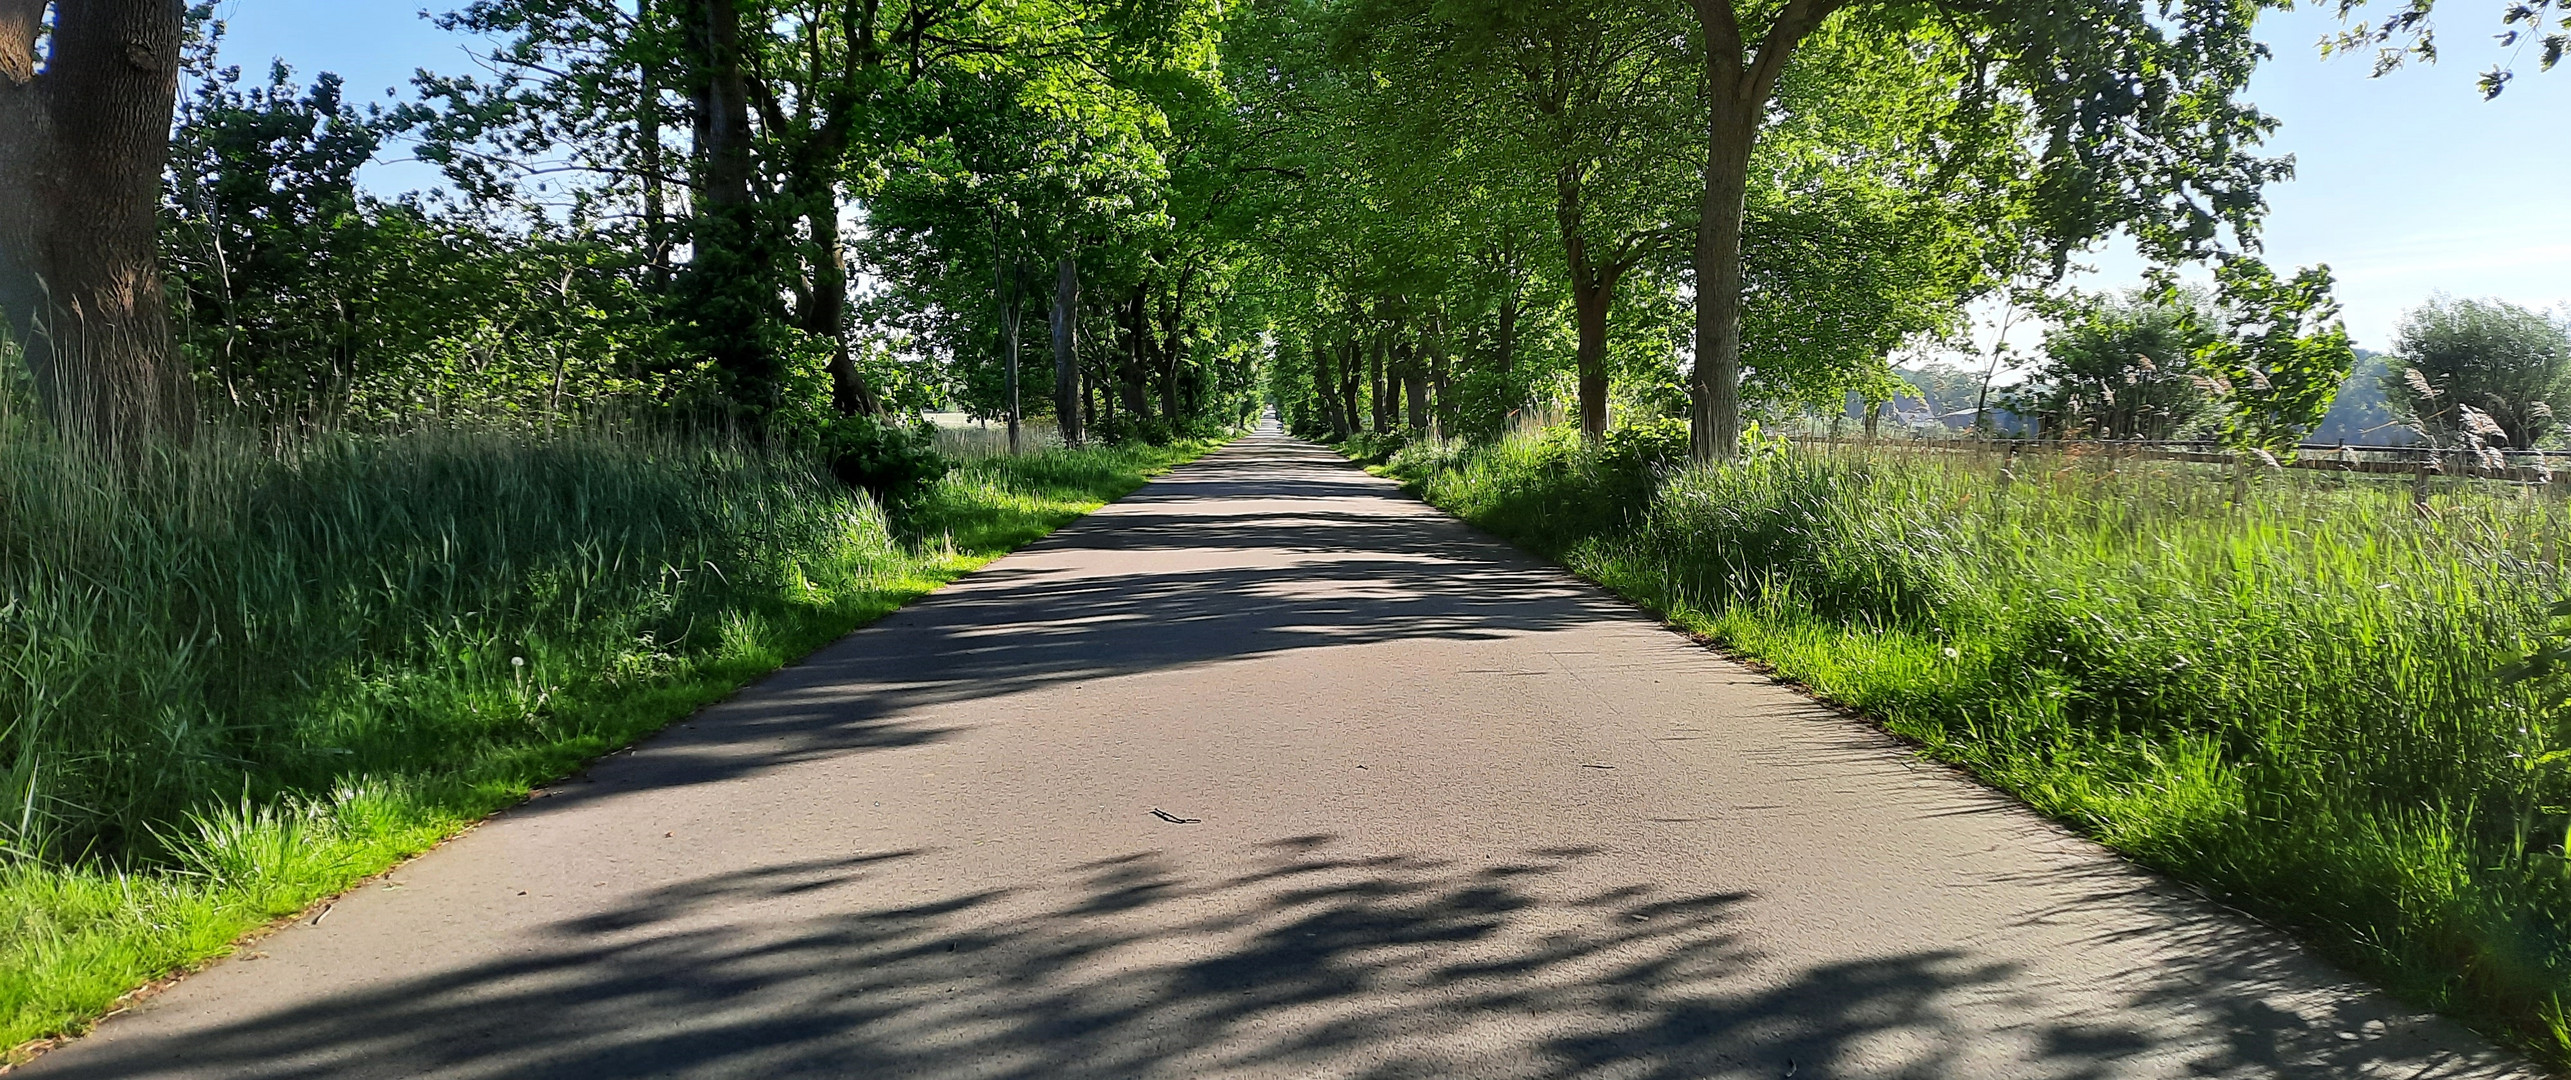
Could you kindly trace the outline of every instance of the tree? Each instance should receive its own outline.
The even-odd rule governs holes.
[[[1569,288],[1577,334],[1576,364],[1581,428],[1594,438],[1607,424],[1609,323],[1618,287],[1630,273],[1673,249],[1683,234],[1685,130],[1694,109],[1693,80],[1667,29],[1681,14],[1674,5],[1598,0],[1562,4],[1494,5],[1463,0],[1381,0],[1359,12],[1354,23],[1370,64],[1391,82],[1378,100],[1394,104],[1409,115],[1385,126],[1408,144],[1412,161],[1453,163],[1477,169],[1518,170],[1549,194],[1564,278]]]
[[[2182,325],[2205,338],[2194,354],[2204,383],[2222,414],[2223,441],[2232,446],[2290,459],[2295,445],[2324,418],[2354,362],[2354,353],[2331,293],[2331,278],[2326,265],[2299,270],[2291,279],[2280,279],[2261,261],[2244,255],[2223,258],[2215,269],[2215,293],[2210,313],[2189,308]],[[2163,273],[2156,286],[2165,303],[2178,303],[2175,280]]]
[[[113,448],[187,431],[194,423],[193,389],[173,347],[164,284],[157,257],[159,195],[177,89],[186,11],[181,0],[0,0],[0,313],[23,351],[40,404],[62,429]]]
[[[2047,431],[2109,439],[2170,439],[2188,425],[2208,404],[2193,369],[2195,353],[2212,342],[2197,311],[2203,298],[2183,291],[2158,296],[2138,289],[2124,296],[2073,294],[2055,311],[2053,328],[2044,335],[2042,361],[2031,378],[2032,392],[2021,394],[2014,408],[2041,417]]]
[[[1697,293],[1694,451],[1701,460],[1733,455],[1739,435],[1744,236],[1752,160],[1778,88],[1803,45],[1836,19],[1856,32],[1958,51],[1967,60],[1945,121],[1958,130],[2023,122],[2040,134],[2026,223],[2061,268],[2070,251],[2121,225],[2154,253],[2184,258],[2206,252],[2224,228],[2241,237],[2255,229],[2260,185],[2287,168],[2249,153],[2274,123],[2232,97],[2245,84],[2262,48],[2249,35],[2260,2],[2184,0],[2154,6],[2120,0],[1895,3],[1890,0],[1787,0],[1771,9],[1745,9],[1735,0],[1693,0],[1703,56],[1706,137],[1695,259]]]
[[[2383,380],[2383,390],[2399,416],[2428,438],[2450,445],[2466,425],[2465,406],[2482,414],[2501,431],[2492,441],[2516,448],[2534,448],[2559,439],[2565,421],[2556,415],[2556,403],[2571,409],[2571,325],[2506,301],[2435,297],[2407,313],[2397,328],[2393,367]]]

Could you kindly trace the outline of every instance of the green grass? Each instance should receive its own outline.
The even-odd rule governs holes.
[[[28,430],[0,430],[0,984],[0,1047],[76,1032],[135,988],[223,953],[244,933],[376,874],[582,765],[1099,506],[1212,444],[1099,448],[970,461],[956,468],[900,527],[805,463],[702,440],[587,431],[551,437],[464,433],[318,440],[282,449],[221,433],[134,470],[101,469]]]
[[[2262,473],[2235,506],[2231,475],[2218,469],[2074,456],[2018,459],[1884,448],[1774,450],[1723,470],[1677,470],[1668,433],[1640,432],[1592,449],[1560,433],[1485,446],[1408,446],[1384,466],[1438,506],[1548,556],[1830,699],[1862,709],[1896,732],[2135,858],[2293,930],[2344,964],[2557,1064],[2571,1063],[2571,870],[2561,846],[2571,819],[2571,717],[2503,674],[2546,630],[2545,604],[2564,594],[2571,511],[2560,498],[2489,485],[2443,488],[2422,515],[2406,484],[2310,473]]]

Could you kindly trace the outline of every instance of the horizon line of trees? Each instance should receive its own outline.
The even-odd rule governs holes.
[[[2234,442],[2275,445],[2315,422],[2351,359],[2323,267],[2279,273],[2255,258],[2262,186],[2291,167],[2258,151],[2275,122],[2238,97],[2263,51],[2250,33],[2265,0],[1780,0],[1575,0],[1526,8],[1453,0],[927,0],[470,0],[434,22],[492,45],[477,76],[420,74],[406,100],[360,108],[333,75],[302,84],[280,63],[256,79],[222,63],[214,6],[166,0],[0,0],[0,298],[35,401],[62,428],[110,445],[187,432],[206,403],[278,424],[387,423],[418,416],[553,417],[611,409],[667,409],[758,435],[876,424],[940,403],[1012,420],[1049,411],[1065,437],[1151,435],[1237,420],[1264,399],[1307,434],[1490,434],[1527,406],[1559,398],[1592,437],[1612,415],[1685,417],[1698,460],[1733,455],[1747,415],[1899,394],[1890,359],[1906,346],[1957,335],[1967,304],[2053,292],[2076,253],[2119,231],[2164,265],[2210,262],[2216,285],[2150,333],[2186,343],[2191,379]],[[395,144],[444,171],[446,190],[388,199],[358,189],[356,171]],[[2165,419],[2145,387],[2096,417],[2105,430],[2140,430]]]

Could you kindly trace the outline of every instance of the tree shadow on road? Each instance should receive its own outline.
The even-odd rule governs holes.
[[[1756,954],[1736,933],[1747,893],[1669,895],[1647,883],[1603,885],[1579,872],[1589,848],[1532,850],[1503,865],[1467,865],[1407,854],[1344,851],[1332,836],[1297,836],[1257,845],[1226,870],[1189,878],[1149,849],[1064,870],[1028,890],[972,891],[890,907],[857,907],[860,880],[915,852],[797,862],[707,877],[639,895],[618,909],[551,925],[510,960],[468,964],[210,1028],[115,1043],[44,1063],[48,1077],[135,1076],[184,1063],[190,1075],[274,1078],[401,1075],[546,1077],[709,1076],[967,1077],[1036,1080],[1237,1075],[1383,1077],[1955,1077],[2087,1078],[2126,1075],[2139,1059],[2177,1054],[2150,1074],[2340,1076],[2364,1071],[2377,1049],[2249,1014],[2138,1000],[2128,1013],[2060,1016],[2012,965],[1936,948],[1794,970]],[[790,900],[831,914],[744,919],[742,913]]]
[[[933,706],[999,698],[1056,685],[1210,664],[1246,662],[1292,651],[1424,639],[1471,641],[1550,632],[1632,615],[1632,608],[1446,518],[1416,516],[1417,506],[1372,483],[1353,486],[1383,512],[1338,503],[1322,510],[1290,497],[1261,509],[1221,513],[1129,512],[1079,523],[1030,550],[1031,558],[994,566],[846,638],[652,741],[643,752],[619,759],[538,803],[558,807],[637,788],[709,783],[855,751],[917,746],[956,735],[956,726],[916,715]],[[1254,477],[1185,498],[1230,497],[1269,486]],[[1098,551],[1148,555],[1102,568],[1080,556]]]

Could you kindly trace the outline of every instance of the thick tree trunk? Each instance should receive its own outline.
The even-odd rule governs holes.
[[[0,0],[0,313],[23,351],[40,405],[62,430],[101,446],[128,449],[153,436],[186,437],[195,421],[193,386],[172,341],[165,286],[157,261],[159,199],[176,94],[183,0],[89,0],[59,5],[40,74],[37,40],[47,5],[43,0]]]
[[[1733,0],[1693,0],[1705,59],[1704,85],[1709,106],[1704,181],[1695,256],[1696,285],[1695,368],[1693,380],[1692,455],[1701,462],[1736,457],[1742,427],[1740,385],[1742,338],[1742,245],[1749,164],[1765,106],[1797,48],[1840,6],[1841,0],[1787,0],[1775,11],[1751,54]]]
[[[1699,461],[1727,460],[1737,455],[1741,430],[1740,369],[1742,338],[1742,246],[1749,161],[1757,130],[1757,105],[1740,95],[1716,92],[1714,98],[1696,252],[1696,366],[1693,379],[1692,454]]]
[[[1320,400],[1324,421],[1330,430],[1335,441],[1345,441],[1351,433],[1351,428],[1340,408],[1340,383],[1330,357],[1331,349],[1316,336],[1311,345],[1314,368],[1315,391]]]
[[[1577,334],[1575,355],[1580,422],[1583,434],[1594,440],[1606,431],[1608,382],[1605,365],[1607,323],[1621,266],[1600,264],[1585,227],[1585,192],[1578,174],[1566,169],[1557,179],[1557,216],[1570,279]]]
[[[1605,364],[1608,322],[1618,275],[1614,270],[1582,272],[1574,269],[1573,294],[1577,339],[1575,355],[1581,427],[1584,435],[1594,439],[1604,435],[1608,420],[1608,377]]]
[[[1080,409],[1083,400],[1076,351],[1079,297],[1079,279],[1075,255],[1065,253],[1058,263],[1050,326],[1054,364],[1057,422],[1064,444],[1072,446],[1080,445],[1084,439]]]
[[[699,346],[725,376],[734,407],[755,431],[781,403],[780,370],[763,332],[777,314],[779,303],[770,239],[751,190],[755,168],[738,0],[687,0],[687,33],[694,118],[697,211],[685,292]]]
[[[832,380],[833,406],[844,415],[882,416],[885,411],[879,396],[858,367],[846,333],[848,273],[840,240],[837,195],[833,192],[813,202],[805,221],[812,238],[812,276],[803,319],[803,330],[828,341],[832,351],[828,369]]]

